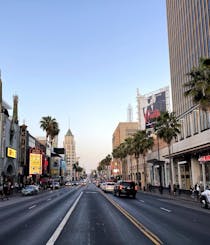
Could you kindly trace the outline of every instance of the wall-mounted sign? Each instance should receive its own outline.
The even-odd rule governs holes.
[[[14,158],[15,160],[17,153],[18,152],[14,149],[9,147],[5,148],[7,149],[6,156],[12,158]]]
[[[197,160],[200,162],[205,162],[210,161],[210,155],[205,155],[207,156],[202,156]]]

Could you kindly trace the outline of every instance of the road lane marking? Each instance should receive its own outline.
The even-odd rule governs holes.
[[[167,212],[171,212],[171,210],[161,207],[160,208],[160,209],[166,211]]]
[[[46,200],[49,201],[53,199],[49,198]]]
[[[116,202],[110,198],[101,191],[99,192],[110,202],[126,217],[139,229],[142,233],[156,245],[160,245],[164,243],[153,233],[149,230],[140,222],[128,212],[123,208]]]
[[[80,199],[83,193],[82,191],[80,194],[69,210],[57,228],[51,237],[46,244],[47,245],[53,245],[62,231],[68,220],[70,216],[74,210]]]
[[[140,202],[144,203],[144,200],[140,200]]]
[[[30,207],[27,209],[32,209],[36,207],[38,205],[34,205]]]

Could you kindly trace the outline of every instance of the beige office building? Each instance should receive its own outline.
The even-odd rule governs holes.
[[[201,110],[197,105],[193,105],[192,99],[184,96],[185,89],[183,85],[188,79],[186,75],[193,67],[198,65],[199,59],[201,57],[210,57],[210,0],[204,0],[200,1],[196,0],[166,0],[167,14],[168,34],[170,61],[171,82],[173,110],[180,120],[181,126],[181,133],[179,137],[172,147],[173,167],[173,182],[179,184],[182,189],[189,189],[197,183],[204,187],[208,184],[210,184],[210,162],[206,160],[210,158],[210,117],[208,113]]]
[[[126,138],[131,137],[136,133],[139,127],[138,122],[120,122],[115,130],[113,134],[112,141],[112,148],[114,149],[124,142]],[[123,163],[118,160],[120,159],[113,159],[113,160],[111,163],[111,176],[119,176],[120,178],[129,179],[136,179],[136,170],[137,168],[135,163],[131,164],[130,159],[128,159],[126,160],[126,164],[121,164]]]
[[[130,137],[134,134],[135,134],[138,129],[138,122],[120,122],[115,130],[113,134],[112,141],[112,147],[113,149],[117,147],[122,143],[123,143],[126,138]]]

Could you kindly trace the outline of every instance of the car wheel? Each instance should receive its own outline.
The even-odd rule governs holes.
[[[201,207],[204,208],[208,208],[208,206],[207,202],[205,198],[202,198],[201,201]]]
[[[120,191],[118,191],[118,197],[120,197]]]

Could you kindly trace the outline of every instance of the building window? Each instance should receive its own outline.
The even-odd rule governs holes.
[[[191,135],[191,127],[190,114],[187,114],[186,117],[186,137],[192,136]]]
[[[199,132],[199,119],[198,114],[199,116],[199,111],[198,110],[194,110],[192,114],[193,120],[193,133],[196,134]]]
[[[201,131],[203,131],[207,129],[208,129],[209,124],[208,120],[209,122],[208,118],[207,113],[206,111],[200,111],[200,121]]]
[[[181,124],[180,131],[180,140],[183,140],[184,138],[184,119],[180,119],[180,126]]]

